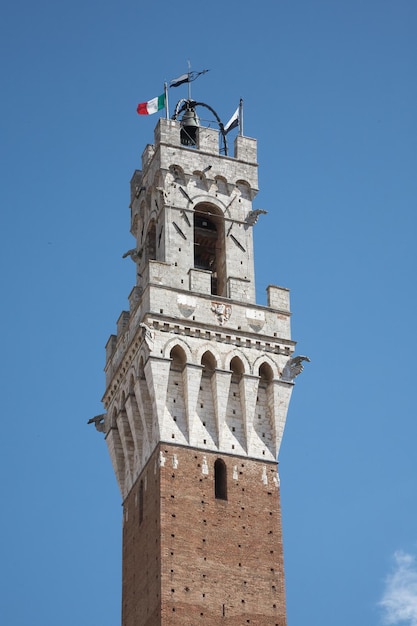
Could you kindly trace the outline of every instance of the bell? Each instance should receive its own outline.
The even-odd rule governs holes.
[[[181,120],[181,124],[180,139],[182,145],[186,145],[195,146],[197,142],[197,130],[199,126],[199,120],[194,109],[190,108],[185,111],[183,116]]]

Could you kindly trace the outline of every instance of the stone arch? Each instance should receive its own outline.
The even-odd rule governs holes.
[[[195,170],[192,175],[191,181],[194,186],[199,189],[204,191],[208,191],[208,182],[204,172],[197,170]]]
[[[118,411],[116,406],[114,406],[111,415],[111,428],[108,436],[107,441],[112,462],[122,495],[124,495],[126,469],[125,458],[122,442],[117,421]]]
[[[173,178],[173,181],[178,184],[185,184],[185,174],[183,169],[180,165],[176,164],[172,164],[169,166],[169,170]]]
[[[134,393],[134,389],[136,378],[137,378],[136,373],[136,372],[133,365],[129,370],[128,377],[128,391],[129,395],[133,394]]]
[[[156,260],[156,251],[157,247],[156,242],[157,242],[156,227],[156,221],[154,217],[151,218],[148,224],[146,235],[145,246],[144,244],[145,250],[145,262],[152,260]]]
[[[165,436],[173,440],[173,443],[186,444],[189,440],[189,432],[187,418],[187,410],[185,401],[187,388],[186,379],[187,381],[186,372],[187,354],[180,342],[176,342],[171,345],[169,353],[170,363],[165,410]]]
[[[229,365],[229,369],[232,371],[233,375],[241,377],[245,372],[245,367],[240,355],[235,355],[230,361]]]
[[[229,369],[231,373],[225,423],[227,428],[226,433],[231,449],[238,453],[247,453],[247,443],[246,432],[244,422],[244,411],[242,377],[245,372],[245,364],[240,353],[231,356],[229,363]]]
[[[236,186],[238,189],[240,193],[241,198],[248,199],[246,200],[251,200],[251,186],[248,181],[241,179],[240,179],[236,181]]]
[[[138,229],[137,236],[140,246],[143,246],[145,234],[145,210],[146,204],[144,200],[143,200],[140,205],[139,211],[138,214]],[[139,238],[140,236],[140,240],[139,242]]]
[[[164,350],[164,355],[163,353],[164,358],[171,358],[170,354],[174,346],[178,345],[185,352],[186,358],[186,362],[193,362],[191,349],[186,342],[179,338],[175,337],[166,343]]]
[[[131,228],[131,232],[134,237],[137,238],[139,233],[139,215],[137,214],[135,214],[132,220]]]
[[[114,404],[113,405],[111,412],[111,423],[110,427],[113,428],[117,428],[116,421],[117,416],[118,412],[118,406]]]
[[[251,370],[249,362],[247,358],[240,350],[234,349],[226,355],[225,360],[224,366],[226,370],[230,370],[231,361],[237,356],[243,364],[245,370],[241,373],[248,374],[252,371]]]
[[[227,180],[224,176],[218,175],[216,175],[214,180],[218,192],[224,195],[229,195],[228,189]]]
[[[129,476],[130,481],[133,477],[134,459],[134,434],[132,431],[132,426],[129,421],[126,408],[126,393],[124,389],[121,393],[121,398],[120,409],[117,418],[117,424],[124,451],[125,461],[125,469]]]
[[[181,345],[175,344],[172,348],[170,352],[170,357],[172,362],[171,364],[171,368],[180,371],[182,371],[186,364],[187,360],[187,356],[184,350]]]
[[[218,436],[215,411],[215,371],[218,362],[211,346],[205,345],[199,352],[197,361],[202,367],[199,382],[199,390],[196,405],[196,417],[194,429],[196,445],[199,447],[207,447],[212,448],[218,446]]]
[[[150,443],[152,439],[154,428],[152,402],[150,395],[145,373],[145,368],[147,357],[144,346],[136,358],[135,366],[136,372],[134,388],[134,405],[135,413],[138,417],[138,430],[142,434],[138,443],[141,453],[143,459],[148,458],[150,451]]]
[[[221,359],[220,355],[217,350],[215,345],[213,345],[208,342],[198,348],[196,355],[195,363],[201,364],[203,356],[207,352],[211,353],[216,363],[216,368],[220,367],[221,363]]]
[[[143,351],[139,353],[137,362],[138,366],[137,373],[137,379],[140,380],[144,380],[146,379],[145,374],[145,370],[146,356]]]
[[[274,399],[273,381],[276,376],[277,369],[275,364],[265,357],[261,357],[257,360],[255,372],[259,377],[253,426],[257,439],[256,447],[263,450],[263,455],[266,448],[273,454],[275,438]]]
[[[268,384],[273,380],[274,376],[274,372],[272,368],[268,362],[265,361],[260,365],[259,370],[259,375],[262,381],[264,381]]]
[[[200,202],[195,206],[194,213],[194,268],[211,272],[211,293],[214,295],[226,295],[226,265],[225,242],[224,216],[222,211],[217,206],[210,202]]]
[[[277,364],[271,359],[267,355],[262,355],[256,359],[253,365],[252,371],[255,376],[260,376],[259,371],[264,363],[268,365],[272,370],[273,374],[273,378],[279,378],[279,370]]]
[[[211,350],[208,349],[202,354],[201,359],[201,365],[203,365],[205,369],[213,373],[217,367],[217,362],[216,358]]]
[[[121,379],[118,398],[118,402],[120,409],[120,410],[124,407],[125,401],[127,384],[127,380],[125,376]]]

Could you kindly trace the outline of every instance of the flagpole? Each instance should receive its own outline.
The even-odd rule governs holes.
[[[166,119],[169,119],[169,112],[168,93],[168,86],[167,82],[164,82],[164,87],[165,101]]]
[[[191,87],[190,74],[191,64],[189,60],[187,61],[188,65],[188,100],[191,100]]]
[[[239,135],[243,136],[243,100],[241,97],[239,104]]]

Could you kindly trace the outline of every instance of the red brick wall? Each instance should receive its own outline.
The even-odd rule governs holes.
[[[122,626],[158,626],[161,622],[161,567],[160,552],[161,538],[160,515],[160,470],[158,461],[159,453],[155,452],[127,497],[124,504],[123,521],[123,545],[122,582]],[[141,480],[143,483],[143,519],[140,524],[139,493]]]
[[[194,626],[198,625],[215,626],[222,624],[229,626],[286,626],[284,578],[279,491],[273,479],[276,475],[276,464],[164,444],[160,444],[126,500],[123,544],[123,626]],[[227,500],[216,499],[214,495],[214,461],[221,457],[227,466]],[[144,519],[139,526],[139,484],[142,479],[146,485],[144,492]],[[159,451],[166,461],[159,467]],[[202,473],[205,458],[209,474]],[[262,479],[266,467],[267,485]],[[232,477],[235,469],[237,480]]]

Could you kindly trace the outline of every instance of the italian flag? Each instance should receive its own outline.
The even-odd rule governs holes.
[[[137,113],[141,115],[148,115],[153,114],[165,107],[165,94],[163,94],[154,98],[147,102],[139,103],[137,109]]]

